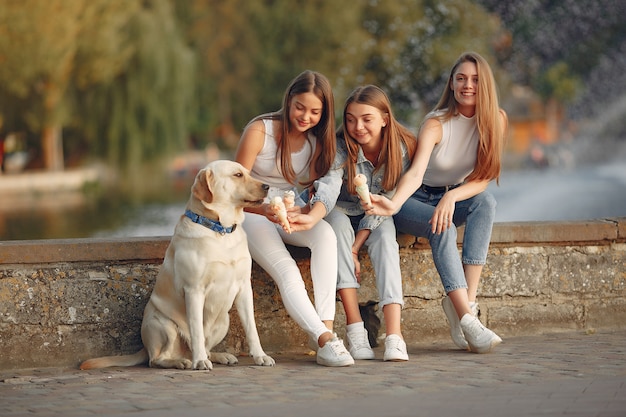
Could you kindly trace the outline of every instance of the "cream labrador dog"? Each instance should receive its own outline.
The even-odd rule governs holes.
[[[209,164],[197,174],[185,212],[177,224],[149,300],[144,311],[141,332],[144,348],[135,354],[88,359],[80,365],[80,369],[92,369],[113,366],[132,366],[148,362],[150,367],[204,370],[213,369],[212,361],[223,364],[234,364],[239,362],[234,355],[224,352],[211,352],[212,348],[223,340],[229,328],[229,310],[235,305],[245,332],[250,354],[257,365],[272,366],[276,363],[262,348],[255,323],[251,282],[251,259],[244,230],[241,225],[244,219],[244,207],[261,204],[268,191],[268,186],[250,176],[249,171],[236,162],[221,160]]]

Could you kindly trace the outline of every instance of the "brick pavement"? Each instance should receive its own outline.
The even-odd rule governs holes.
[[[450,340],[409,346],[410,361],[406,363],[386,363],[382,361],[382,347],[376,348],[377,361],[358,361],[355,366],[344,368],[327,368],[316,365],[314,357],[302,352],[272,353],[278,364],[271,368],[253,366],[250,358],[242,357],[239,365],[231,367],[216,365],[213,371],[189,371],[150,369],[145,367],[115,368],[91,371],[63,368],[0,370],[0,416],[89,416],[162,417],[169,416],[192,417],[198,416],[225,417],[254,416],[422,416],[539,416],[626,417],[626,328],[612,331],[575,332],[508,338],[492,354],[480,355],[456,350]]]

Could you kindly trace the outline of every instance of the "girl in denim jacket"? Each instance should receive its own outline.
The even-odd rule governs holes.
[[[366,85],[355,89],[346,101],[343,114],[343,124],[338,130],[336,158],[329,172],[314,183],[316,190],[309,203],[311,208],[310,213],[293,216],[292,225],[299,231],[313,226],[323,218],[331,225],[337,236],[338,266],[338,282],[337,287],[346,315],[347,325],[346,330],[347,348],[354,359],[374,359],[374,353],[371,348],[359,309],[357,291],[360,285],[360,268],[358,254],[362,246],[366,246],[374,268],[380,298],[379,303],[384,315],[386,333],[384,361],[407,361],[408,356],[400,325],[403,296],[398,247],[394,223],[391,217],[366,214],[355,191],[354,177],[358,174],[364,174],[372,194],[380,194],[391,197],[401,176],[409,167],[416,148],[416,138],[411,132],[395,120],[388,97],[378,86]]]

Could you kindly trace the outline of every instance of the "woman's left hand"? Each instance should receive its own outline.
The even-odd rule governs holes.
[[[288,216],[292,232],[296,231],[300,231],[309,230],[318,222],[313,216],[299,212],[290,213],[290,212]]]
[[[452,226],[456,201],[447,192],[441,199],[436,207],[432,217],[429,222],[431,225],[432,232],[439,235]]]

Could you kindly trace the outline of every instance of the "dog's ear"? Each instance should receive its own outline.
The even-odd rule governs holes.
[[[192,192],[194,196],[199,200],[208,203],[212,203],[213,195],[210,186],[212,180],[213,174],[210,169],[201,169],[198,173],[195,179],[194,183],[192,187]]]

